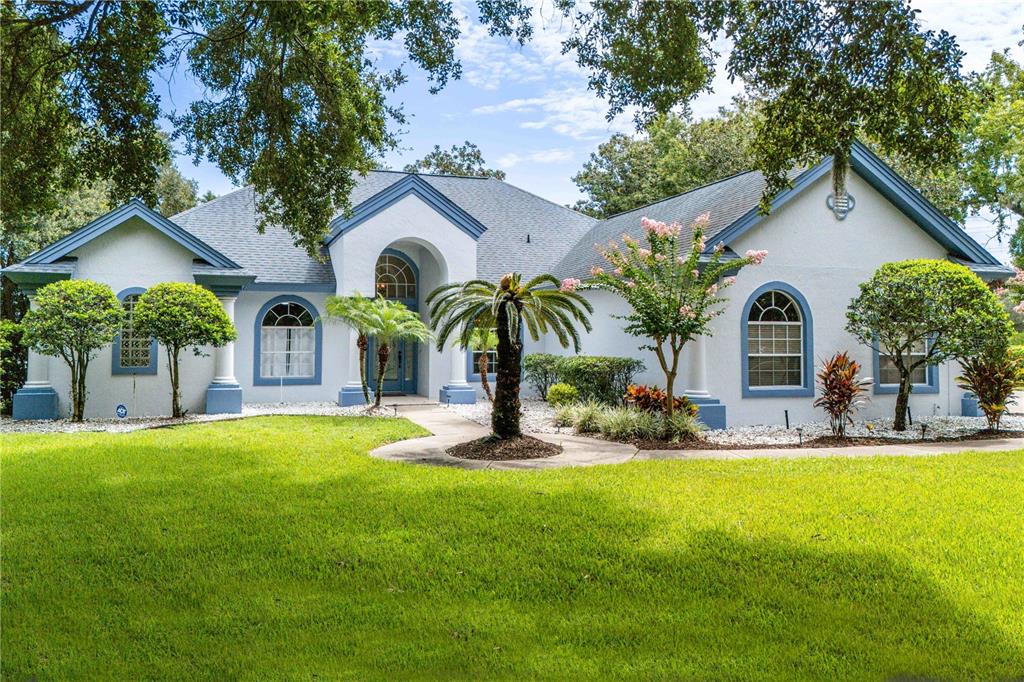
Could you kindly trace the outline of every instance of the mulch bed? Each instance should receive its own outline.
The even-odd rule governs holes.
[[[1009,431],[1003,430],[996,432],[987,429],[971,434],[957,436],[908,439],[873,437],[852,437],[842,438],[827,436],[804,440],[803,444],[795,443],[731,444],[716,442],[698,438],[676,442],[647,440],[630,442],[639,449],[648,450],[736,450],[787,449],[889,445],[907,445],[996,439],[1001,438],[1024,438],[1024,431]]]
[[[496,461],[523,460],[549,457],[562,453],[562,446],[550,443],[528,436],[506,439],[496,439],[489,436],[453,446],[446,451],[449,455],[462,459]]]

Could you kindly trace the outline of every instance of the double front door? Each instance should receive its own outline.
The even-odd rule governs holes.
[[[418,351],[418,343],[411,341],[398,341],[391,346],[388,365],[384,374],[383,393],[392,395],[417,394],[417,374],[416,370]],[[377,372],[378,362],[376,341],[370,340],[367,358],[367,376],[370,387],[375,390],[377,385]]]

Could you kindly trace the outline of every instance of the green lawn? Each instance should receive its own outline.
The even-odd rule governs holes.
[[[375,444],[420,434],[418,427],[400,420],[273,417],[125,434],[77,434],[2,438],[2,665],[5,679],[188,678],[356,679],[409,677],[803,679],[923,677],[1004,679],[1024,674],[1024,452],[912,458],[656,462],[549,472],[472,472],[380,462],[365,455]]]

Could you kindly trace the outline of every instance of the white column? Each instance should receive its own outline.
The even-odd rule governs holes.
[[[358,333],[354,330],[350,330],[348,336],[347,373],[347,378],[345,386],[351,388],[357,388],[361,395],[362,387],[360,375],[360,355],[358,345]]]
[[[29,349],[27,356],[26,381],[23,388],[52,388],[49,378],[49,357],[37,353]],[[27,295],[30,309],[35,309],[35,293]]]
[[[466,378],[466,360],[465,355],[467,351],[456,346],[451,350],[451,361],[449,387],[457,386],[462,387],[468,386]]]
[[[215,374],[213,384],[238,384],[234,371],[234,343],[233,341],[215,349]],[[228,296],[218,297],[227,316],[234,326],[235,317],[234,312],[236,297]]]
[[[687,365],[687,378],[685,395],[694,398],[706,398],[710,397],[707,387],[706,342],[707,337],[702,335],[692,340],[689,345],[689,355]]]

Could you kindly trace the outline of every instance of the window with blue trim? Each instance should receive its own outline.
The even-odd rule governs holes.
[[[811,313],[806,300],[795,288],[782,282],[771,282],[763,285],[752,293],[743,310],[741,325],[741,356],[742,388],[744,397],[792,397],[813,395],[813,327]]]
[[[114,340],[112,348],[112,374],[157,374],[157,344],[155,339],[139,333],[135,330],[134,319],[134,311],[139,299],[145,290],[140,287],[123,290],[118,296],[125,313],[121,329]]]
[[[875,378],[874,392],[878,394],[897,393],[900,381],[900,372],[895,362],[889,354],[881,351],[877,340],[873,346]],[[911,381],[914,392],[923,393],[933,393],[938,391],[938,369],[936,365],[930,364],[922,364],[911,370]],[[921,340],[912,345],[904,360],[905,364],[912,365],[927,355],[928,348],[926,340]]]
[[[314,319],[311,313],[298,302],[280,302],[265,313],[261,324],[260,337],[260,375],[265,378],[312,378],[315,374],[315,359],[316,345]]]

